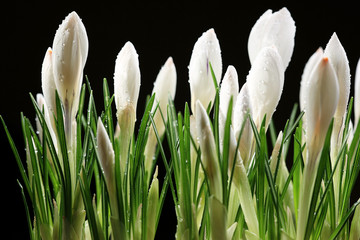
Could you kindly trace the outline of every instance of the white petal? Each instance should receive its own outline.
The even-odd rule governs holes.
[[[282,93],[284,81],[284,69],[281,62],[281,58],[277,51],[276,47],[266,47],[260,52],[255,60],[247,77],[247,84],[252,110],[252,116],[258,128],[259,128],[261,123],[266,113],[266,127],[267,127],[280,99]]]
[[[100,118],[98,119],[97,128],[97,147],[99,155],[100,164],[107,182],[107,184],[110,184],[111,179],[113,178],[115,165],[115,157],[112,145],[110,139],[102,122]]]
[[[205,109],[199,100],[197,100],[196,105],[196,113],[195,117],[196,119],[196,123],[197,135],[199,140],[201,152],[201,157],[204,168],[209,181],[210,191],[211,195],[213,195],[217,198],[222,200],[222,189],[220,169],[219,163],[216,157],[217,156],[215,150],[216,148],[214,136],[211,129],[210,122],[209,118]]]
[[[138,55],[132,43],[128,41],[123,47],[119,53],[117,57],[115,65],[114,78],[114,86],[115,102],[117,111],[119,111],[130,105],[134,108],[136,114],[136,110],[139,93],[140,87],[140,71],[139,66]]]
[[[299,93],[300,103],[300,109],[302,112],[305,108],[306,103],[305,98],[304,96],[306,91],[304,90],[309,80],[309,78],[313,70],[316,66],[317,64],[323,56],[323,52],[322,48],[319,48],[309,59],[305,66],[301,79],[300,94]]]
[[[295,23],[291,16],[289,11],[285,8],[283,8],[277,12],[272,13],[272,10],[267,10],[257,21],[253,27],[250,33],[248,43],[248,49],[250,61],[253,64],[257,56],[263,47],[268,47],[274,45],[277,47],[285,70],[290,62],[293,51],[294,45],[294,40],[296,28],[295,27]]]
[[[307,148],[309,149],[310,159],[314,159],[321,149],[330,123],[336,109],[339,97],[339,88],[336,74],[332,66],[329,62],[329,59],[325,57],[318,62],[313,70],[305,89],[305,101],[307,102],[305,106],[306,129],[306,138]]]
[[[253,137],[253,132],[250,123],[249,119],[247,117],[249,113],[251,116],[251,109],[250,100],[248,92],[247,83],[245,82],[242,87],[238,95],[236,103],[234,107],[233,123],[234,133],[237,140],[240,136],[241,137],[239,145],[239,150],[245,166],[246,168],[248,167],[252,141]],[[245,124],[241,135],[240,134],[243,124]]]
[[[169,97],[173,100],[175,96],[176,88],[176,80],[177,82],[176,69],[173,60],[170,56],[158,74],[156,79],[154,83],[153,93],[155,93],[155,97],[156,101],[153,106],[153,112],[159,102],[159,108],[156,112],[154,116],[154,121],[160,136],[164,133],[165,127],[161,116],[161,112],[166,121],[167,117],[167,108]]]
[[[239,91],[239,87],[237,71],[234,67],[230,65],[228,67],[221,84],[220,93],[220,108],[225,115],[226,116],[228,109],[229,103],[232,96],[233,99],[233,106],[235,105],[237,96]]]
[[[336,33],[334,33],[328,43],[323,54],[328,57],[330,63],[333,67],[337,76],[339,88],[339,100],[337,108],[334,117],[342,123],[342,120],[345,116],[350,93],[350,72],[349,63],[347,58],[346,53],[337,36]]]
[[[354,104],[355,122],[355,129],[359,121],[360,115],[360,59],[359,59],[357,64],[355,76],[355,81],[354,98]]]
[[[56,87],[54,79],[52,60],[52,49],[48,48],[45,55],[42,66],[41,74],[42,86],[42,90],[45,100],[46,103],[48,107],[51,112],[56,113],[56,109],[55,96]]]
[[[219,42],[216,36],[214,29],[210,29],[202,34],[195,44],[193,49],[192,54],[189,65],[189,79],[191,95],[191,108],[194,113],[195,109],[195,104],[198,99],[203,105],[207,108],[210,102],[213,103],[215,96],[215,87],[213,82],[213,78],[210,70],[209,63],[210,62],[212,66],[217,82],[219,83],[221,78],[222,70],[222,65],[221,52]]]
[[[65,19],[59,27],[55,35],[52,50],[53,48],[52,60],[54,76],[54,79],[59,95],[65,106],[77,112],[78,99],[80,92],[80,87],[82,82],[83,70],[87,58],[88,50],[88,40],[85,28],[79,16],[75,12],[71,12]]]

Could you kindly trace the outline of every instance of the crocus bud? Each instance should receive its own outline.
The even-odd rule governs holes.
[[[236,102],[234,106],[233,123],[232,125],[234,129],[234,133],[237,141],[240,136],[239,148],[240,154],[243,160],[245,168],[247,169],[251,158],[250,153],[251,155],[251,150],[253,139],[253,130],[252,130],[249,118],[249,114],[251,114],[251,107],[247,84],[245,81],[237,97]],[[242,126],[243,127],[242,134],[241,132]]]
[[[51,113],[56,114],[56,108],[55,95],[56,87],[54,79],[53,67],[52,60],[52,49],[48,48],[45,55],[42,66],[41,74],[42,90],[45,100],[46,103]]]
[[[130,107],[134,118],[134,122],[136,119],[136,110],[140,87],[140,71],[139,66],[138,55],[132,43],[127,41],[117,56],[115,65],[114,80],[114,86],[115,102],[117,110],[118,118],[120,113]]]
[[[319,153],[321,152],[330,123],[336,110],[339,97],[339,89],[337,77],[335,72],[327,57],[323,57],[319,61],[315,62],[313,69],[309,76],[309,80],[305,80],[304,90],[305,112],[305,130],[306,134],[305,138],[307,149],[306,160],[304,168],[303,175],[301,182],[301,186],[299,200],[299,211],[297,226],[297,240],[304,239],[309,210],[310,202],[313,189],[319,161],[318,160]]]
[[[301,79],[300,94],[299,92],[300,110],[303,111],[304,111],[306,104],[305,98],[306,90],[308,82],[311,74],[314,68],[321,58],[323,58],[323,50],[322,48],[318,48],[316,52],[311,56],[305,66]]]
[[[165,127],[164,120],[167,121],[167,107],[169,98],[173,100],[175,96],[176,88],[176,70],[175,66],[171,57],[169,57],[164,65],[159,72],[155,81],[153,90],[152,94],[156,93],[155,94],[155,102],[152,109],[152,112],[155,112],[153,118],[157,131],[160,137],[165,133]],[[145,172],[150,173],[152,166],[153,160],[155,156],[156,147],[157,143],[157,139],[154,130],[153,125],[150,125],[149,133],[144,155],[145,155]],[[147,181],[150,182],[150,174],[147,174]]]
[[[111,210],[113,216],[117,216],[118,212],[117,207],[117,197],[115,183],[115,156],[112,144],[100,117],[97,123],[97,147],[99,155],[99,162],[103,173],[105,178],[105,181],[110,198]]]
[[[107,183],[109,183],[114,180],[114,172],[115,160],[114,151],[111,142],[104,126],[100,118],[99,117],[97,124],[97,144],[99,155],[99,159],[100,165],[104,173],[105,178]]]
[[[319,152],[322,148],[329,125],[337,107],[339,96],[339,90],[338,81],[334,70],[327,57],[323,57],[320,61],[317,62],[311,74],[310,75],[304,90],[305,111],[306,127],[305,125],[307,147],[309,152],[308,161],[315,161]]]
[[[330,39],[324,51],[324,55],[330,59],[330,63],[335,71],[337,77],[339,89],[339,99],[336,111],[334,117],[342,120],[346,113],[347,105],[349,99],[350,91],[350,72],[349,63],[347,58],[346,53],[337,36],[335,32]]]
[[[88,53],[88,40],[85,28],[79,16],[75,12],[71,12],[63,21],[56,33],[53,43],[53,48],[52,61],[55,85],[61,100],[64,105],[65,110],[65,114],[71,114],[70,116],[74,117],[78,109],[79,97],[81,88],[83,72]]]
[[[259,129],[264,116],[266,115],[266,123],[265,127],[267,127],[280,99],[282,93],[284,82],[284,69],[281,62],[281,58],[275,46],[271,47],[266,47],[262,49],[253,63],[246,81],[252,109],[252,116],[257,127]]]
[[[134,126],[136,119],[136,110],[140,87],[140,73],[138,56],[132,42],[127,42],[118,54],[115,65],[114,80],[114,85],[115,103],[117,110],[117,118],[119,126],[119,136],[121,149],[120,150],[120,163],[121,173],[124,174],[126,162],[128,158],[128,152],[130,141],[134,131]]]
[[[189,67],[189,79],[191,95],[191,108],[194,113],[195,109],[196,101],[199,100],[206,109],[210,103],[213,104],[216,92],[210,68],[209,63],[210,62],[214,72],[217,82],[219,83],[221,78],[222,70],[222,63],[220,47],[219,42],[216,36],[214,29],[210,29],[202,34],[202,35],[197,41],[194,46],[191,57]]]
[[[331,138],[331,144],[332,160],[335,161],[341,142],[344,123],[346,117],[347,105],[349,99],[350,91],[350,70],[348,61],[346,53],[337,36],[336,33],[334,33],[328,43],[323,54],[330,59],[330,63],[333,67],[335,71],[337,77],[339,89],[339,99],[337,107],[334,116],[334,121],[333,132]]]
[[[253,64],[258,55],[264,47],[269,47],[274,45],[278,50],[281,57],[284,70],[286,69],[290,61],[293,52],[294,44],[294,40],[296,28],[295,27],[295,23],[286,7],[282,9],[278,11],[273,13],[270,9],[265,12],[257,21],[253,27],[250,33],[248,41],[248,50],[250,61]]]
[[[156,112],[154,116],[155,125],[160,136],[162,136],[165,130],[165,126],[161,114],[161,113],[166,121],[167,118],[167,107],[169,98],[173,100],[175,96],[176,88],[176,69],[172,58],[170,56],[158,74],[156,79],[154,83],[154,87],[152,93],[155,93],[155,102],[153,108],[153,112],[159,103],[159,108]]]
[[[356,129],[356,127],[359,121],[360,115],[360,59],[359,59],[357,64],[355,76],[354,102],[354,106],[355,124],[354,123],[355,128],[353,129]]]
[[[209,180],[210,194],[215,196],[218,200],[222,200],[222,186],[220,169],[219,162],[217,158],[214,136],[211,129],[210,122],[209,118],[205,109],[199,100],[197,100],[196,105],[196,116],[195,114],[196,122],[197,136],[198,136],[201,152],[201,157],[205,172],[208,179]]]
[[[226,115],[227,113],[230,99],[233,98],[233,107],[235,104],[236,100],[239,90],[238,77],[237,72],[233,65],[228,66],[228,67],[221,84],[220,95],[220,106],[219,106],[222,112]]]

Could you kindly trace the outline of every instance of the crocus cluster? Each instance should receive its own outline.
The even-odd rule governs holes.
[[[23,167],[4,122],[1,118],[16,157],[28,195],[34,210],[34,222],[29,221],[31,239],[154,239],[168,187],[174,201],[177,220],[176,239],[336,239],[360,239],[360,200],[350,206],[350,195],[360,170],[360,123],[360,60],[355,75],[355,97],[350,100],[350,69],[346,53],[336,33],[332,35],[324,50],[320,47],[309,59],[302,74],[299,98],[301,114],[296,118],[296,107],[282,132],[276,133],[272,119],[281,97],[285,82],[285,71],[290,63],[295,43],[295,23],[286,7],[277,11],[267,10],[256,22],[251,30],[248,41],[248,51],[251,67],[242,86],[235,66],[228,65],[224,74],[220,44],[214,29],[209,29],[200,36],[194,45],[188,69],[191,98],[190,107],[186,102],[184,113],[177,113],[173,103],[176,91],[177,75],[173,57],[168,58],[157,75],[152,92],[145,104],[145,114],[139,118],[136,114],[141,81],[139,57],[133,44],[127,41],[117,55],[113,79],[114,95],[110,94],[106,79],[104,79],[104,96],[105,110],[97,116],[91,86],[83,84],[83,72],[88,53],[88,40],[84,24],[75,12],[69,13],[56,32],[52,47],[47,49],[42,66],[42,92],[33,101],[36,112],[36,134],[27,118],[22,117],[22,126],[26,142],[27,172]],[[286,159],[291,139],[294,139],[294,156],[291,169]],[[158,159],[162,158],[166,172],[160,189]],[[268,134],[272,137],[273,146],[270,157],[267,144]],[[87,113],[83,113],[85,106],[85,92],[90,94]],[[116,108],[116,119],[112,119],[112,100]],[[164,151],[163,138],[168,143],[169,152]],[[139,129],[135,131],[136,118],[141,119]],[[351,120],[352,107],[355,113],[354,124]]]

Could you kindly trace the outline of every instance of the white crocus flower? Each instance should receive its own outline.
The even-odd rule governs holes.
[[[318,48],[316,52],[311,56],[305,66],[301,79],[300,94],[299,92],[300,110],[303,111],[304,111],[306,104],[306,99],[305,97],[308,81],[313,70],[316,66],[316,62],[317,64],[323,56],[323,50],[322,48]],[[303,121],[305,120],[303,117]]]
[[[228,110],[229,104],[231,97],[233,98],[233,106],[235,105],[237,96],[239,91],[239,87],[238,78],[237,72],[234,66],[230,65],[228,67],[221,84],[220,93],[220,102],[219,107],[222,112],[226,115]]]
[[[333,67],[335,71],[337,77],[339,89],[339,98],[336,110],[334,115],[334,119],[333,130],[331,137],[331,158],[332,166],[334,166],[342,143],[342,138],[347,109],[348,102],[350,93],[350,70],[349,63],[347,58],[346,53],[337,36],[335,32],[330,39],[325,49],[324,54],[328,58],[330,63]],[[336,217],[337,217],[339,197],[340,191],[339,193],[340,172],[340,168],[337,168],[335,171],[333,179],[334,179]]]
[[[305,83],[304,89],[305,113],[306,127],[305,125],[307,151],[305,165],[302,179],[300,192],[299,211],[297,233],[297,240],[304,239],[304,237],[311,197],[313,190],[318,164],[318,158],[324,143],[328,128],[336,110],[339,97],[339,89],[337,77],[334,69],[327,57],[322,57],[320,60],[314,63],[313,69]]]
[[[265,47],[275,45],[278,50],[281,57],[284,69],[286,69],[290,61],[293,52],[294,44],[294,40],[296,28],[295,27],[295,23],[291,16],[289,11],[285,8],[278,11],[273,13],[270,9],[265,12],[257,21],[253,27],[250,33],[248,41],[248,50],[250,61],[253,64],[257,56],[261,51]]]
[[[349,63],[347,58],[346,53],[337,36],[335,32],[330,39],[324,51],[324,55],[330,59],[330,63],[333,67],[335,71],[337,77],[339,89],[339,99],[335,114],[334,115],[335,120],[334,127],[340,127],[342,126],[336,126],[337,122],[342,125],[344,118],[346,114],[348,100],[349,100],[351,80],[350,82],[350,70]]]
[[[123,239],[124,237],[123,231],[120,229],[123,227],[123,223],[120,222],[119,217],[119,211],[117,195],[115,176],[115,155],[113,147],[107,132],[99,116],[97,124],[97,147],[100,166],[104,176],[106,185],[107,191],[109,195],[110,208],[111,212],[111,222],[112,232],[113,238],[118,239]]]
[[[82,82],[83,72],[88,53],[88,40],[85,28],[79,16],[75,12],[71,12],[63,21],[56,33],[53,43],[52,61],[55,85],[61,100],[64,106],[65,114],[65,123],[66,131],[70,134],[72,121],[78,109],[80,91]]]
[[[169,99],[174,100],[175,95],[176,91],[176,86],[177,78],[175,65],[172,58],[169,57],[159,72],[155,81],[152,93],[153,95],[155,92],[155,101],[151,112],[155,112],[153,118],[157,131],[160,137],[164,134],[165,130],[165,125],[163,119],[163,117],[166,122],[167,118],[167,107]],[[154,130],[153,126],[151,124],[149,132],[147,143],[145,149],[145,168],[147,172],[150,172],[152,165],[153,160],[155,153],[157,143],[157,139]],[[150,181],[150,175],[148,175],[148,181]]]
[[[221,52],[219,42],[216,36],[214,29],[209,29],[208,31],[204,32],[200,38],[197,41],[194,46],[191,57],[189,67],[189,80],[191,95],[191,107],[193,114],[196,109],[195,106],[198,99],[206,109],[210,103],[213,104],[216,92],[210,68],[209,61],[212,67],[218,84],[219,84],[221,78],[222,72],[222,65]]]
[[[240,154],[246,168],[247,170],[251,158],[253,134],[253,130],[252,130],[249,118],[248,118],[251,113],[251,105],[249,96],[248,91],[247,83],[245,82],[242,87],[237,97],[236,102],[234,106],[233,123],[234,133],[237,140],[240,136],[239,148]],[[242,133],[241,130],[243,126]]]
[[[112,209],[111,209],[113,214],[115,213],[114,204],[113,200],[116,200],[115,177],[115,156],[112,144],[104,126],[100,118],[98,118],[97,127],[97,148],[99,155],[99,162],[105,178],[105,180],[110,198],[111,205]]]
[[[165,130],[165,126],[160,113],[160,109],[165,121],[167,118],[167,107],[169,98],[173,100],[175,96],[176,90],[176,84],[177,80],[176,69],[172,58],[170,56],[163,66],[158,74],[156,79],[154,83],[154,87],[152,93],[153,95],[155,92],[155,102],[153,108],[154,112],[158,103],[159,107],[154,115],[154,119],[157,130],[160,136],[162,136]]]
[[[117,110],[118,118],[120,113],[127,108],[131,106],[134,116],[134,122],[136,118],[136,110],[140,87],[140,71],[139,66],[138,55],[135,48],[131,42],[126,42],[117,57],[115,65],[114,80],[114,84],[115,102]]]
[[[355,75],[354,100],[354,109],[355,121],[354,128],[355,130],[357,126],[359,121],[360,115],[360,60],[359,58],[357,65]]]
[[[280,99],[282,93],[284,82],[284,69],[281,62],[281,58],[275,46],[263,48],[253,63],[246,80],[247,84],[248,92],[252,109],[252,116],[257,127],[259,129],[264,116],[266,115],[266,123],[265,127],[267,127]]]
[[[216,150],[215,141],[213,133],[211,129],[210,121],[206,111],[199,100],[197,100],[196,105],[196,116],[195,114],[196,122],[197,135],[201,151],[201,158],[204,168],[207,177],[209,181],[210,194],[215,196],[218,200],[222,200],[222,186],[220,169],[219,162],[217,158]]]
[[[124,173],[126,161],[127,161],[128,155],[129,144],[134,131],[134,127],[136,119],[136,110],[140,87],[140,73],[138,55],[132,43],[131,42],[127,42],[120,51],[116,59],[114,77],[114,85],[115,103],[117,110],[117,118],[119,126],[119,138],[121,143],[120,158],[120,165],[121,173]]]
[[[42,67],[41,74],[42,90],[45,101],[50,111],[54,114],[56,114],[56,108],[55,95],[56,87],[54,79],[53,67],[52,60],[52,49],[49,47],[46,52],[43,62]]]
[[[306,130],[306,141],[309,152],[308,159],[315,160],[323,145],[329,125],[337,107],[339,96],[339,86],[335,71],[334,70],[327,57],[324,57],[317,62],[315,67],[308,79],[306,88],[304,89],[305,93],[305,99],[306,103],[305,108]]]

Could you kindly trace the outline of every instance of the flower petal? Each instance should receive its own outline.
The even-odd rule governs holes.
[[[294,40],[296,28],[295,27],[295,23],[286,7],[279,10],[279,11],[272,13],[272,10],[267,10],[257,21],[253,27],[250,33],[248,41],[248,49],[250,61],[253,64],[257,56],[263,47],[268,47],[274,45],[276,46],[282,59],[284,69],[286,69],[290,61],[293,52],[294,44]]]
[[[225,115],[227,114],[229,103],[232,96],[233,99],[233,106],[235,105],[237,96],[239,91],[239,87],[238,78],[237,72],[234,66],[230,65],[228,67],[221,84],[220,93],[220,108]]]
[[[336,109],[339,97],[339,88],[336,74],[327,57],[323,57],[316,65],[310,76],[305,89],[305,99],[306,103],[305,108],[305,114],[306,124],[305,128],[306,132],[306,141],[309,152],[309,159],[315,160],[322,147],[330,123]]]
[[[258,128],[259,128],[262,120],[266,113],[266,127],[267,127],[279,101],[282,93],[284,81],[284,69],[281,62],[281,58],[275,46],[271,47],[264,47],[255,60],[247,77],[247,84],[252,110],[252,116]]]
[[[209,63],[210,62],[212,66],[217,82],[219,83],[221,78],[222,70],[222,65],[221,52],[219,42],[216,36],[214,29],[209,29],[208,31],[204,32],[200,38],[197,41],[194,46],[191,57],[189,67],[189,80],[191,95],[191,108],[194,113],[195,109],[195,104],[198,99],[206,109],[210,102],[213,104],[214,98],[216,93],[212,75],[210,70]]]
[[[53,48],[52,60],[55,84],[61,100],[66,108],[71,109],[72,113],[77,112],[80,91],[80,87],[82,82],[83,70],[86,62],[88,51],[88,40],[85,28],[79,16],[75,12],[71,12],[65,19],[59,27],[55,35],[52,50]]]
[[[305,108],[306,103],[305,98],[305,89],[308,82],[311,74],[316,65],[320,60],[322,57],[323,59],[323,52],[322,48],[319,48],[309,59],[305,66],[301,79],[300,94],[299,93],[300,103],[300,109],[302,112]]]
[[[127,41],[119,53],[117,57],[115,65],[114,78],[114,87],[115,101],[116,107],[118,112],[130,105],[134,108],[135,115],[139,93],[140,87],[140,71],[139,66],[138,55],[132,43]]]
[[[324,55],[329,58],[329,62],[333,67],[335,71],[337,77],[339,89],[339,99],[336,111],[334,115],[334,134],[335,140],[338,139],[342,126],[346,116],[347,106],[349,100],[350,90],[350,70],[349,63],[347,58],[346,53],[337,36],[335,32],[330,39],[324,51]]]

